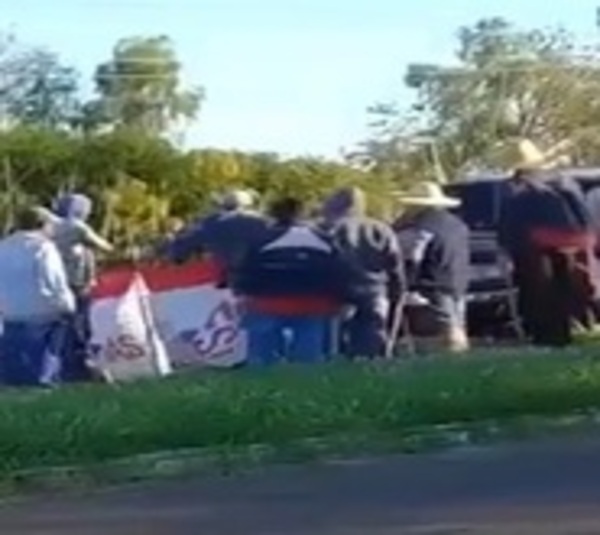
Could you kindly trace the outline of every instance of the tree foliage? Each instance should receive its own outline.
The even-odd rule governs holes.
[[[166,35],[157,37],[134,37],[121,40],[116,44],[110,60],[98,66],[95,77],[96,86],[99,97],[97,101],[88,104],[86,108],[90,125],[106,123],[118,127],[138,128],[147,132],[159,134],[164,132],[179,119],[194,119],[198,113],[204,92],[198,88],[185,90],[181,89],[181,66],[172,42]]]
[[[600,164],[600,61],[595,48],[577,46],[573,37],[563,30],[521,30],[501,18],[485,19],[460,31],[457,64],[451,67],[417,64],[409,66],[405,78],[406,86],[416,92],[415,104],[409,109],[400,110],[395,105],[380,105],[371,110],[376,119],[374,138],[363,148],[362,157],[379,168],[391,167],[407,179],[407,174],[432,175],[432,148],[436,149],[440,160],[452,176],[471,169],[509,165],[512,155],[509,150],[518,137],[531,137],[544,147],[570,137],[580,149],[576,156],[581,164]]]
[[[96,202],[95,223],[121,248],[141,245],[169,231],[174,221],[191,221],[211,208],[212,194],[234,187],[252,188],[259,192],[266,204],[279,195],[288,194],[300,196],[313,208],[318,207],[324,196],[341,186],[356,185],[363,187],[371,197],[373,210],[380,211],[388,207],[390,183],[379,177],[338,163],[308,158],[285,160],[273,154],[257,154],[209,149],[182,151],[163,139],[134,129],[81,137],[46,128],[38,128],[25,125],[0,133],[0,183],[5,193],[0,195],[0,226],[7,226],[15,206],[23,202],[50,203],[58,192],[76,189],[90,194]]]
[[[77,118],[79,112],[78,87],[78,75],[74,69],[61,63],[56,55],[44,49],[27,46],[17,42],[13,36],[0,37],[0,102],[2,106],[3,120],[5,124],[18,123],[35,124],[50,128],[69,128]]]

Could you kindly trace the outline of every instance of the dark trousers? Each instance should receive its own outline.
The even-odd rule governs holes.
[[[92,376],[91,372],[87,364],[90,338],[91,338],[91,330],[89,313],[91,303],[90,298],[86,295],[79,294],[77,297],[77,306],[76,313],[70,319],[68,327],[70,331],[69,342],[69,347],[65,352],[63,366],[62,377],[65,382],[78,382],[91,380]]]
[[[388,328],[389,302],[384,296],[374,296],[370,298],[366,298],[356,305],[351,315],[343,323],[341,330],[342,339],[341,346],[342,353],[352,358],[366,357],[373,358],[384,356],[386,352],[388,335]]]
[[[0,340],[0,383],[9,386],[51,386],[60,382],[62,369],[64,362],[65,348],[68,344],[69,332],[67,322],[58,320],[53,322],[37,323],[17,322],[7,321],[4,325],[4,330]]]
[[[586,310],[590,301],[592,290],[585,269],[588,254],[584,251],[542,250],[533,250],[514,257],[515,269],[515,282],[519,288],[520,298],[520,309],[525,329],[535,345],[562,347],[572,343],[572,321]]]

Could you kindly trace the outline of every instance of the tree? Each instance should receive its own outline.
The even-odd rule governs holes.
[[[177,121],[183,119],[191,120],[195,118],[199,110],[203,97],[203,90],[199,88],[181,90],[181,68],[172,41],[166,35],[157,37],[137,37],[124,39],[118,42],[109,61],[98,66],[95,76],[96,86],[99,97],[97,101],[89,103],[86,107],[86,126],[91,127],[103,124],[140,129],[156,135],[164,133]]]
[[[362,156],[379,167],[401,160],[415,173],[427,166],[431,175],[433,149],[452,176],[472,168],[506,166],[513,157],[509,150],[517,137],[530,137],[543,145],[551,145],[566,138],[571,138],[578,143],[579,152],[576,156],[581,163],[600,163],[600,132],[597,127],[600,119],[600,63],[596,48],[577,47],[573,38],[564,31],[522,30],[501,19],[485,19],[470,27],[462,28],[459,33],[458,65],[454,67],[414,64],[409,67],[405,77],[406,85],[416,91],[416,102],[410,110],[400,111],[394,106],[379,106],[373,110],[377,120],[374,138],[363,150]],[[422,158],[419,166],[419,153],[428,157]]]
[[[32,48],[18,44],[14,38],[6,37],[0,46],[0,100],[5,122],[21,124],[34,124],[50,128],[70,127],[77,117],[79,105],[78,98],[78,75],[73,68],[61,64],[56,55],[42,48]]]

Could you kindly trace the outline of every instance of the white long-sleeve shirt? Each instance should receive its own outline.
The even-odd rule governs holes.
[[[55,319],[66,313],[75,312],[75,297],[69,286],[63,261],[55,244],[41,232],[18,232],[0,241],[0,314],[5,321],[43,321]]]

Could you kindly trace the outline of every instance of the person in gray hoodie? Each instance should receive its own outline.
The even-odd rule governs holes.
[[[399,312],[399,305],[405,289],[404,264],[399,243],[395,234],[390,226],[385,222],[366,216],[366,196],[360,188],[350,187],[338,191],[325,201],[320,227],[329,233],[346,256],[348,262],[352,263],[357,275],[357,286],[354,292],[356,303],[350,316],[342,327],[344,352],[350,357],[367,357],[371,358],[387,355],[389,344],[389,331],[388,327]]]

